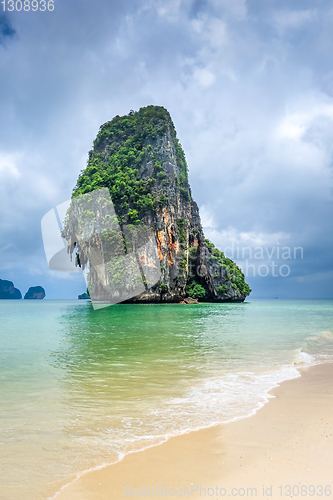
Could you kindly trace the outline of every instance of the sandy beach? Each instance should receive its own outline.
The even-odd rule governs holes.
[[[333,364],[322,364],[300,369],[301,377],[284,382],[278,387],[271,391],[272,398],[255,415],[229,423],[171,438],[163,444],[127,456],[120,462],[85,474],[62,490],[57,496],[57,500],[116,500],[125,498],[144,497],[204,498],[241,497],[277,498],[288,497],[327,497],[333,494],[332,462],[333,458]]]

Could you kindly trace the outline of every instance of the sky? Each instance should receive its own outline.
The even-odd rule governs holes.
[[[82,274],[57,273],[48,268],[41,233],[41,218],[52,208],[69,199],[80,171],[85,168],[88,153],[100,126],[114,117],[150,104],[165,106],[170,113],[187,158],[192,195],[198,204],[206,237],[241,266],[253,291],[250,298],[333,298],[332,246],[333,192],[333,7],[331,2],[319,0],[149,0],[118,2],[107,0],[54,0],[54,11],[0,12],[0,279],[10,279],[24,294],[30,286],[43,285],[48,299],[73,298],[86,290]]]

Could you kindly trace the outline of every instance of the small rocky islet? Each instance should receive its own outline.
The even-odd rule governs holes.
[[[22,299],[22,295],[20,290],[15,287],[12,281],[0,279],[0,299]],[[45,291],[43,287],[39,286],[30,287],[24,296],[24,299],[43,299],[45,296]]]
[[[36,287],[30,287],[29,289],[26,293],[24,297],[24,299],[44,299],[45,295],[45,291],[43,287],[39,286],[34,286]]]
[[[8,280],[4,280],[0,279],[0,299],[22,299],[22,295],[19,289],[15,288],[13,282]]]

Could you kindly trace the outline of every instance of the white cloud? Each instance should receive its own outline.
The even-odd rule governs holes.
[[[241,20],[245,18],[247,14],[246,0],[232,0],[234,1],[226,0],[210,0],[211,4],[213,5],[216,10],[220,11],[222,10],[227,12],[239,20]]]
[[[159,17],[164,19],[168,22],[176,22],[180,14],[180,10],[185,3],[184,0],[147,0],[140,9],[145,10],[155,11]]]
[[[251,231],[252,232],[239,232],[237,229],[233,228],[221,232],[221,237],[227,241],[234,241],[238,245],[248,246],[252,247],[271,246],[285,242],[290,239],[290,234],[286,233],[282,231],[274,233],[267,233]]]
[[[218,18],[214,17],[210,17],[204,16],[195,19],[191,21],[191,26],[195,33],[201,36],[202,40],[206,42],[211,48],[216,49],[220,49],[221,47],[225,47],[228,42],[228,37],[227,24],[222,20]]]
[[[320,96],[311,95],[313,96],[307,96],[308,102],[303,98],[301,103],[297,102],[292,106],[293,108],[297,107],[299,109],[292,111],[287,111],[281,122],[277,128],[277,136],[282,138],[299,139],[302,137],[306,130],[310,127],[312,122],[318,118],[323,117],[329,118],[333,121],[333,105],[322,101]]]
[[[5,153],[0,152],[0,179],[3,183],[6,179],[11,179],[18,180],[21,175],[16,165],[22,156],[20,153],[15,153],[11,154]]]
[[[194,77],[201,87],[207,88],[214,84],[215,80],[215,76],[214,75],[209,69],[205,68],[195,68],[194,71]]]
[[[300,139],[303,134],[307,128],[305,124],[299,123],[296,116],[289,116],[284,119],[277,129],[277,137],[284,139],[284,138],[291,139]]]
[[[259,231],[241,231],[235,227],[228,227],[222,230],[220,230],[214,214],[209,207],[203,205],[200,209],[201,218],[204,232],[207,238],[212,240],[218,246],[222,248],[229,245],[240,246],[258,247],[271,246],[284,243],[290,240],[291,234],[283,231],[275,232],[271,233]]]
[[[316,10],[312,10],[308,9],[309,10],[284,10],[278,11],[275,15],[275,21],[277,26],[280,30],[291,29],[299,29],[309,22],[313,20],[313,19],[316,14]]]

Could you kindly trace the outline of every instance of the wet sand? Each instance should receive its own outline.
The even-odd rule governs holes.
[[[223,497],[292,498],[333,497],[333,364],[328,363],[300,369],[302,377],[284,382],[270,393],[275,396],[253,416],[225,424],[171,438],[166,442],[143,451],[127,455],[121,462],[85,474],[65,488],[56,496],[57,500],[118,500],[128,498],[204,498],[219,499]]]

